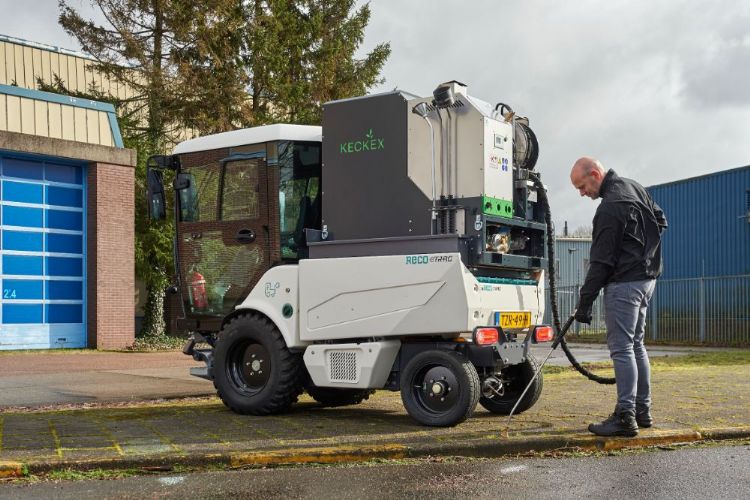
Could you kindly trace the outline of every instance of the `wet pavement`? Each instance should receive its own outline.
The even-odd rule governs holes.
[[[400,461],[362,467],[284,468],[186,473],[168,472],[155,475],[132,477],[118,480],[56,481],[6,485],[0,493],[1,498],[53,498],[57,499],[106,498],[131,499],[156,498],[204,498],[365,499],[402,498],[447,499],[511,499],[526,498],[559,500],[563,498],[734,499],[747,498],[750,487],[750,444],[732,446],[713,446],[610,456],[546,458],[524,458],[512,457],[488,460],[434,459],[406,462]]]

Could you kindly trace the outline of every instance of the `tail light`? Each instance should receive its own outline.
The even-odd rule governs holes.
[[[553,340],[554,336],[554,332],[551,326],[536,326],[534,330],[534,340],[537,342],[548,342]]]
[[[477,328],[474,332],[474,343],[478,345],[488,345],[497,343],[499,339],[499,334],[497,328],[486,327],[482,328]]]

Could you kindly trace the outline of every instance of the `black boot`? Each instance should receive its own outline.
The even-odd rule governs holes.
[[[636,407],[635,419],[637,424],[639,428],[650,428],[653,424],[653,420],[650,412],[650,408],[646,407]]]
[[[597,424],[590,424],[587,429],[593,433],[600,436],[614,436],[635,437],[638,433],[638,426],[636,423],[635,416],[633,411],[626,411],[616,410],[613,414],[601,423]]]

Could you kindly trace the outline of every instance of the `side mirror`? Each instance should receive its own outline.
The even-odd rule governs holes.
[[[153,220],[164,220],[166,217],[166,212],[165,195],[163,183],[162,171],[147,168],[147,206],[149,218]]]

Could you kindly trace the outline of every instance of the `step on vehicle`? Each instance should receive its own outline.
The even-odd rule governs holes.
[[[212,380],[222,401],[237,414],[272,415],[287,410],[304,390],[325,406],[359,404],[379,389],[400,391],[406,410],[419,424],[450,427],[473,415],[477,402],[492,413],[508,414],[532,378],[537,364],[529,351],[531,343],[551,340],[552,328],[542,325],[546,260],[544,211],[529,175],[538,160],[538,143],[527,121],[502,102],[494,106],[468,95],[466,85],[453,81],[438,86],[432,96],[425,98],[399,91],[329,102],[323,106],[322,126],[269,125],[197,138],[178,144],[172,155],[149,158],[148,201],[152,218],[164,218],[167,206],[163,182],[165,170],[173,177],[177,282],[173,290],[181,296],[180,329],[194,333],[183,351],[206,364],[193,374]],[[541,376],[518,405],[517,413],[533,406],[542,392]]]

